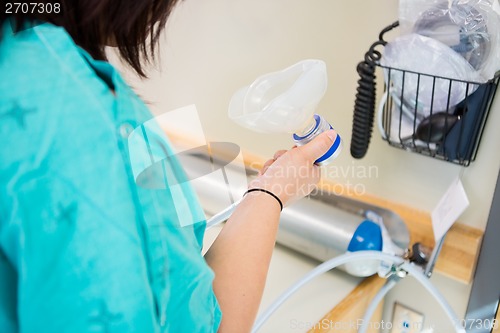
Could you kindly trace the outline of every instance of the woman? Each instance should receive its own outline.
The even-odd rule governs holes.
[[[121,57],[141,76],[145,76],[144,64],[152,58],[160,33],[177,0],[62,0],[56,3],[40,1],[24,15],[12,8],[0,15],[0,136],[4,144],[0,148],[0,332],[121,332],[248,332],[255,318],[263,290],[278,225],[281,205],[308,194],[319,179],[319,169],[312,162],[327,151],[336,135],[333,131],[322,134],[308,145],[287,151],[280,151],[266,164],[241,204],[229,220],[204,258],[201,253],[205,222],[180,227],[173,203],[175,196],[183,196],[193,216],[201,211],[189,188],[179,194],[167,189],[153,190],[137,185],[132,169],[128,147],[130,132],[151,118],[151,114],[106,60],[105,45],[117,46]],[[167,168],[179,170],[178,162],[170,161]]]

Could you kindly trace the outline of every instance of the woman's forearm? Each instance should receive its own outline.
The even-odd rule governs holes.
[[[261,299],[274,246],[279,223],[280,203],[268,193],[255,191],[248,193],[226,224],[205,257],[208,263],[215,272],[214,289],[222,310],[223,316],[219,332],[224,333],[249,333],[253,324]],[[283,204],[289,203],[310,193],[320,178],[320,169],[314,162],[328,151],[337,137],[335,131],[331,130],[322,133],[306,145],[287,151],[278,151],[270,161],[266,162],[258,177],[249,184],[249,188],[266,190],[276,195]]]
[[[260,192],[252,192],[247,194],[245,198],[235,211],[222,230],[214,243],[205,256],[207,262],[215,272],[214,291],[219,302],[223,315],[219,333],[246,333],[250,331],[256,316],[261,299],[274,246],[279,222],[280,210],[279,203],[271,195]]]

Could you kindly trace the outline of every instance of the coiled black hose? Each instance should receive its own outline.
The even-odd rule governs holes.
[[[373,44],[365,55],[365,59],[357,65],[357,71],[360,77],[358,81],[358,86],[355,100],[351,144],[350,150],[353,157],[359,159],[364,157],[367,151],[370,141],[372,132],[375,106],[376,91],[375,72],[377,62],[381,59],[381,53],[374,48],[380,46],[384,46],[388,43],[383,39],[383,35],[387,32],[400,25],[397,21],[392,24],[381,31],[379,35],[379,40]]]

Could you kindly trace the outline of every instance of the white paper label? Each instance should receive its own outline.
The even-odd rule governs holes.
[[[437,244],[448,230],[469,205],[469,201],[466,194],[462,183],[458,177],[452,182],[452,183],[431,214],[434,236]]]

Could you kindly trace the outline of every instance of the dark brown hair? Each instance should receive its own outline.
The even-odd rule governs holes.
[[[179,0],[59,0],[55,1],[37,0],[38,4],[60,4],[60,13],[54,13],[40,12],[35,9],[33,14],[30,10],[24,14],[19,9],[17,14],[7,14],[3,7],[0,13],[0,28],[10,15],[15,17],[16,29],[22,28],[27,21],[35,23],[39,21],[48,22],[63,27],[71,36],[76,43],[92,55],[95,59],[106,60],[105,47],[107,42],[112,41],[118,48],[121,56],[140,76],[145,77],[143,63],[149,63],[154,59],[155,49],[158,44],[160,35],[173,8]]]

